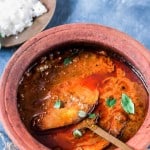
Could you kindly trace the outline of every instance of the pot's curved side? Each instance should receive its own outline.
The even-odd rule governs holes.
[[[140,71],[142,73],[146,83],[148,91],[150,92],[150,74],[147,69],[150,68],[150,62],[148,58],[149,53],[142,45],[125,34],[118,31],[114,29],[98,25],[88,24],[73,24],[71,25],[65,25],[53,28],[43,32],[39,34],[30,40],[20,47],[16,53],[14,54],[6,68],[1,80],[0,87],[1,90],[0,95],[1,99],[0,103],[1,117],[4,127],[10,137],[19,148],[23,150],[34,150],[32,149],[46,150],[47,148],[34,139],[28,132],[25,128],[20,119],[17,109],[17,105],[16,101],[17,97],[17,90],[19,82],[23,73],[29,66],[33,61],[44,53],[64,44],[65,43],[74,43],[79,42],[90,43],[95,44],[101,46],[101,45],[112,48],[115,51],[119,53],[129,60],[132,64],[136,66]],[[142,150],[146,145],[150,143],[149,139],[150,135],[150,103],[148,103],[149,107],[148,108],[148,112],[145,120],[142,126],[136,135],[130,140],[128,142],[129,145],[136,149]],[[145,140],[141,142],[142,138]]]

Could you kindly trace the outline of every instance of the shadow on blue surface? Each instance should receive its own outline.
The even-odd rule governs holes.
[[[77,3],[77,0],[57,0],[56,7],[56,9],[53,17],[46,29],[60,25],[67,23],[67,21],[69,17],[69,15],[70,17],[75,8]]]

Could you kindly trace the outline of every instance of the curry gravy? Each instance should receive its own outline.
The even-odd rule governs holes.
[[[77,48],[68,48],[67,50],[62,52],[57,50],[42,57],[33,64],[24,74],[20,82],[18,90],[18,109],[22,120],[29,132],[39,141],[46,146],[52,149],[69,150],[94,150],[109,149],[110,143],[87,129],[81,129],[82,135],[79,139],[73,136],[73,131],[77,128],[77,124],[55,128],[51,130],[40,131],[34,129],[34,124],[39,123],[45,127],[47,120],[44,123],[43,118],[39,117],[34,123],[32,119],[42,113],[46,117],[47,112],[54,113],[55,109],[53,106],[57,100],[64,100],[63,109],[70,103],[70,108],[73,101],[77,101],[77,97],[73,95],[72,89],[78,85],[86,88],[92,91],[96,89],[99,93],[98,103],[92,113],[96,114],[99,118],[97,124],[108,132],[124,141],[128,140],[138,131],[144,120],[146,113],[146,102],[148,98],[148,95],[142,82],[127,64],[120,60],[115,58],[112,53],[106,52],[108,51]],[[122,94],[127,95],[132,101],[134,105],[134,113],[129,113],[124,110],[121,104]],[[54,115],[51,115],[48,121],[58,121],[57,118],[53,118]],[[108,100],[114,100],[114,105],[108,104]],[[78,94],[82,96],[83,91],[79,90]],[[70,118],[65,118],[61,121],[66,121]]]

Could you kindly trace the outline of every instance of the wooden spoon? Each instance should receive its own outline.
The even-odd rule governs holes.
[[[1,43],[3,47],[8,47],[18,45],[24,42],[34,36],[38,33],[42,31],[47,25],[51,19],[54,13],[56,5],[56,0],[41,0],[41,2],[45,5],[48,10],[48,12],[39,17],[35,19],[31,27],[26,28],[24,31],[15,36],[16,35],[4,38],[2,38]]]
[[[86,118],[88,119],[83,120],[80,124],[79,122],[78,128],[87,128],[91,130],[92,131],[106,140],[110,142],[119,148],[123,150],[133,150],[132,148],[120,140],[110,134],[95,124],[95,121],[92,119]]]

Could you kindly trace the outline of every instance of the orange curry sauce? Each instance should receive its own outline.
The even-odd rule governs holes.
[[[99,118],[97,124],[108,132],[124,141],[126,141],[132,137],[137,132],[144,120],[146,113],[146,107],[145,105],[148,98],[148,95],[141,81],[128,65],[124,64],[118,56],[117,60],[113,55],[113,53],[109,54],[109,51],[90,50],[85,48],[84,50],[80,48],[76,49],[74,48],[62,52],[56,51],[41,57],[41,59],[35,62],[34,65],[25,72],[18,88],[18,108],[22,120],[29,131],[36,139],[46,146],[53,149],[68,150],[93,150],[110,149],[111,145],[109,142],[98,136],[87,129],[82,129],[82,136],[76,139],[73,135],[73,131],[77,128],[77,124],[62,127],[50,130],[42,131],[34,130],[32,122],[32,118],[41,113],[48,111],[49,107],[49,102],[64,98],[66,86],[70,86],[72,83],[76,83],[71,86],[75,86],[78,84],[91,90],[97,89],[99,93],[98,103],[92,113],[95,113]],[[132,114],[125,112],[121,105],[121,94],[126,94],[131,98],[135,108],[135,113]],[[108,106],[107,101],[108,98],[115,99],[116,103],[112,106]],[[50,119],[57,120],[57,117]],[[60,94],[62,89],[64,94]],[[82,92],[78,94],[82,94]]]

